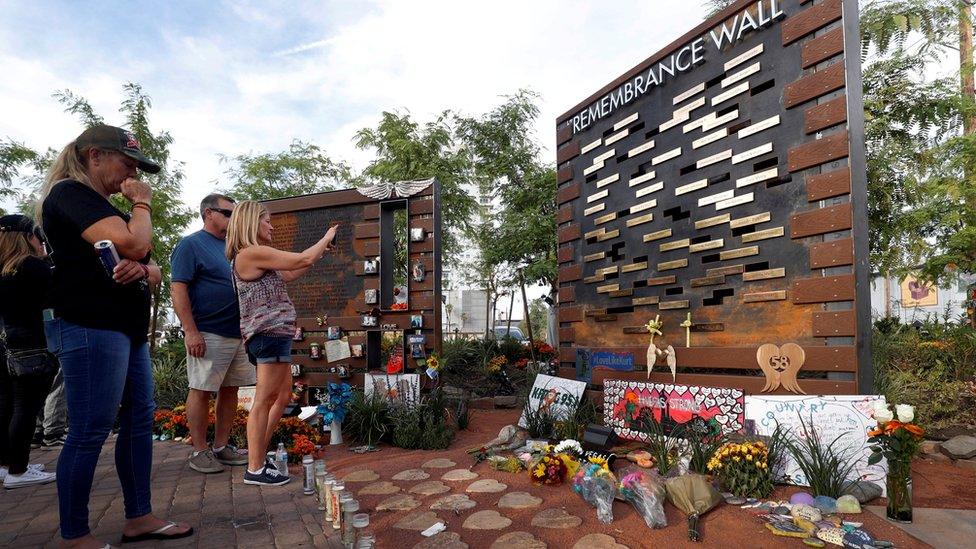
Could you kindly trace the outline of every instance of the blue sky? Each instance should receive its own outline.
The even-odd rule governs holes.
[[[37,148],[59,147],[77,135],[82,126],[50,97],[53,91],[67,89],[87,98],[108,123],[119,123],[117,112],[123,82],[139,82],[153,99],[152,123],[157,131],[164,129],[174,135],[173,158],[183,162],[188,176],[184,199],[191,205],[225,180],[218,156],[282,150],[295,138],[317,143],[330,155],[362,168],[371,153],[356,150],[351,141],[357,129],[375,124],[384,110],[408,111],[421,121],[448,107],[470,115],[486,111],[520,88],[529,88],[541,94],[542,115],[536,132],[547,156],[554,156],[554,117],[701,21],[705,11],[698,2],[618,1],[610,8],[605,2],[563,1],[514,2],[346,1],[319,2],[0,2],[0,110],[0,138],[12,138]]]

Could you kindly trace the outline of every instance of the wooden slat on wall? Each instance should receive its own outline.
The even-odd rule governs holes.
[[[581,229],[579,224],[575,224],[558,229],[558,243],[561,244],[575,240],[578,240],[581,236]]]
[[[790,222],[791,238],[800,238],[850,229],[852,225],[852,211],[850,202],[835,206],[799,213],[792,216]]]
[[[578,142],[573,142],[561,148],[557,152],[557,164],[562,164],[572,159],[580,154],[580,146]]]
[[[369,204],[363,207],[363,216],[364,220],[369,220],[378,219],[380,214],[380,208],[378,203],[374,204]]]
[[[765,384],[765,378],[760,376],[743,376],[700,374],[686,374],[678,373],[676,382],[680,384],[713,387],[728,387],[741,389],[747,394],[761,394]],[[808,394],[856,394],[856,386],[854,381],[836,381],[820,379],[799,379],[799,386]],[[601,390],[605,379],[616,379],[636,381],[647,381],[646,372],[618,372],[597,370],[593,372],[592,385]],[[661,383],[674,383],[670,371],[664,372],[655,370],[650,376],[650,382]],[[575,380],[575,368],[560,368],[560,376]],[[793,395],[782,387],[776,391],[762,394]]]
[[[825,0],[819,4],[814,5],[783,21],[781,28],[783,45],[785,46],[841,18],[842,14],[842,0]]]
[[[410,200],[409,205],[409,211],[410,215],[414,215],[433,214],[433,200]]]
[[[814,244],[810,248],[810,265],[811,269],[827,268],[839,266],[850,265],[854,264],[854,247],[852,238],[831,241]]]
[[[808,134],[813,133],[847,121],[847,101],[846,94],[824,103],[807,109],[804,114],[804,131]]]
[[[573,171],[572,166],[567,166],[562,168],[557,171],[557,183],[560,184],[572,180],[573,176]]]
[[[559,273],[559,282],[561,283],[570,282],[578,280],[582,277],[582,265],[571,265],[560,268]]]
[[[835,337],[856,336],[856,318],[854,310],[842,311],[814,312],[812,318],[813,334],[817,337]]]
[[[791,294],[793,304],[838,302],[841,301],[853,301],[855,294],[855,281],[854,274],[822,277],[794,280]]]
[[[566,303],[570,302],[575,301],[575,288],[572,286],[567,286],[558,289],[558,297],[559,303]]]
[[[557,197],[557,201],[560,205],[580,197],[581,185],[579,182],[575,182],[558,190]]]
[[[809,176],[807,179],[807,188],[808,200],[812,202],[851,193],[851,177],[849,167],[844,167],[840,169],[821,174]]]
[[[557,130],[557,136],[556,142],[557,146],[561,145],[568,141],[572,138],[572,127],[570,124],[566,124]]]
[[[679,347],[675,349],[678,366],[685,367],[713,366],[720,363],[722,369],[755,370],[759,368],[756,357],[758,346],[756,347]],[[856,361],[855,348],[851,346],[811,346],[803,346],[806,356],[804,369],[809,371],[852,372],[856,370]],[[592,351],[630,352],[634,354],[635,365],[642,367],[646,366],[646,345],[644,346],[586,347]],[[575,362],[575,348],[559,348],[561,362]],[[655,365],[656,369],[667,366]]]
[[[558,251],[558,263],[562,263],[571,262],[573,259],[573,249],[571,245],[561,246]]]
[[[788,168],[790,172],[794,172],[838,159],[848,157],[849,151],[848,132],[842,131],[797,146],[789,150],[788,157]]]
[[[558,210],[556,221],[557,225],[571,221],[573,217],[573,209],[572,205],[565,205]]]
[[[559,328],[558,336],[560,343],[571,343],[575,342],[575,329],[571,326],[563,328]]]
[[[783,104],[785,108],[791,108],[841,88],[845,86],[845,71],[844,63],[836,63],[825,69],[801,78],[787,85],[783,93]]]
[[[363,223],[355,225],[354,232],[354,238],[379,238],[379,223]]]
[[[583,311],[581,306],[564,307],[559,307],[558,316],[559,322],[580,322],[583,318]]]
[[[843,27],[838,27],[826,33],[803,44],[801,51],[801,64],[802,68],[806,69],[836,55],[843,53],[844,43]]]

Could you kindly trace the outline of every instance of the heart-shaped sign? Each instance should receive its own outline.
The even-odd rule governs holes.
[[[780,347],[773,344],[763,344],[757,351],[757,360],[758,364],[766,376],[766,383],[761,392],[776,391],[781,385],[785,390],[796,393],[806,394],[799,386],[797,382],[797,374],[805,361],[805,352],[802,347],[794,343],[788,343]]]

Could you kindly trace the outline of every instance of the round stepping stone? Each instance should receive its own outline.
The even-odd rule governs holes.
[[[423,531],[440,521],[435,513],[431,511],[416,511],[406,516],[393,525],[394,528],[408,530]]]
[[[466,492],[473,493],[495,493],[504,491],[508,488],[506,484],[501,483],[494,479],[484,479],[473,482],[466,488]]]
[[[599,533],[593,533],[585,536],[580,539],[574,544],[572,549],[629,549],[626,545],[620,544],[612,537],[608,535]]]
[[[420,505],[420,502],[411,496],[406,494],[398,494],[385,499],[376,506],[376,510],[381,511],[404,511],[414,509]]]
[[[462,527],[466,529],[483,530],[496,530],[506,528],[512,524],[511,520],[494,510],[483,510],[474,513],[465,520]]]
[[[392,478],[393,480],[404,481],[412,481],[425,480],[430,478],[429,474],[421,469],[409,469],[396,474]]]
[[[374,482],[380,478],[378,474],[369,469],[360,470],[352,472],[342,477],[343,483],[358,482]]]
[[[400,492],[400,487],[388,481],[380,482],[368,485],[359,491],[359,495],[386,495]]]
[[[547,544],[536,538],[530,533],[522,531],[518,531],[503,535],[493,542],[489,549],[547,549]]]
[[[441,532],[415,545],[412,549],[467,549],[469,545],[461,541],[459,534],[452,532]]]
[[[502,496],[498,503],[498,507],[502,508],[523,509],[537,507],[541,504],[543,500],[526,492],[510,492]]]
[[[445,493],[451,490],[449,486],[440,481],[426,481],[418,484],[409,489],[409,493],[418,494],[422,496],[427,496]]]
[[[472,500],[465,494],[452,494],[438,498],[430,507],[431,510],[439,510],[458,511],[470,509],[476,507],[476,502]]]
[[[578,527],[582,522],[581,518],[570,514],[561,508],[552,508],[541,511],[531,521],[532,526],[539,527],[557,529],[565,529]]]
[[[432,459],[422,464],[422,468],[451,468],[457,465],[455,462],[445,458],[435,458],[437,459]]]
[[[463,481],[476,479],[479,475],[467,469],[455,469],[444,474],[440,479],[447,481]]]

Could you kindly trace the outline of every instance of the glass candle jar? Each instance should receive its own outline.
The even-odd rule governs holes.
[[[342,524],[342,532],[341,537],[344,546],[349,549],[354,549],[356,538],[356,531],[354,527],[353,520],[354,515],[358,512],[360,506],[358,501],[354,499],[349,499],[343,502],[342,513],[343,513]]]

